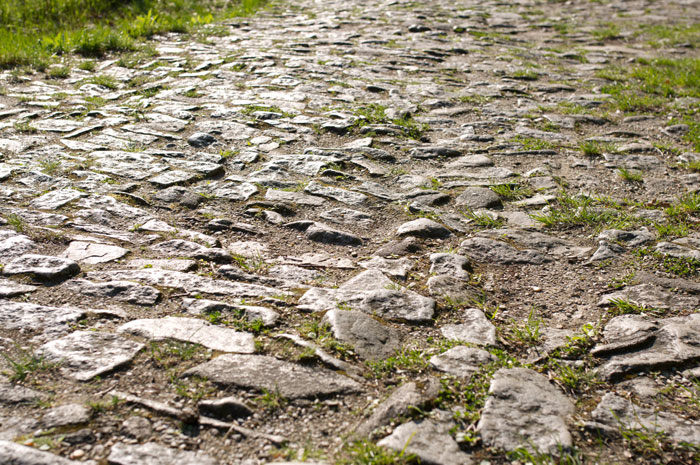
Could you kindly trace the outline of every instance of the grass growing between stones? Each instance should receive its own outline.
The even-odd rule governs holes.
[[[52,370],[56,365],[48,362],[41,356],[37,355],[31,351],[17,347],[15,355],[9,355],[5,353],[0,354],[11,370],[2,373],[7,375],[11,381],[25,381],[29,375],[36,372]]]
[[[0,5],[0,69],[28,65],[42,70],[51,62],[53,56],[71,52],[90,57],[98,57],[110,52],[120,52],[137,50],[137,40],[157,34],[168,32],[187,32],[199,25],[206,24],[218,19],[248,14],[264,4],[264,0],[210,0],[206,1],[188,0],[129,0],[125,1],[107,0],[4,0]]]

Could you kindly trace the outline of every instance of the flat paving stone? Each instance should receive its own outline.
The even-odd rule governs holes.
[[[120,259],[130,252],[127,249],[117,246],[112,245],[77,241],[72,241],[69,246],[60,256],[80,263],[93,264],[108,263],[108,262]]]
[[[390,327],[384,325],[362,312],[333,309],[325,314],[322,321],[329,324],[335,338],[340,341],[351,345],[360,358],[373,360],[384,359],[393,355],[399,346],[399,340],[398,333]]]
[[[156,319],[139,319],[124,324],[117,329],[117,333],[125,333],[139,336],[153,340],[159,340],[170,339],[202,345],[215,351],[242,353],[253,353],[255,349],[254,339],[253,335],[228,328],[213,325],[200,319],[177,317],[167,317]]]
[[[161,296],[161,292],[155,288],[141,285],[128,281],[119,281],[101,282],[97,283],[86,280],[78,279],[74,279],[65,283],[64,287],[68,288],[83,295],[94,297],[109,299],[113,299],[117,301],[146,306],[152,306],[158,301]]]
[[[464,377],[468,377],[477,371],[482,367],[497,360],[495,356],[484,350],[462,346],[457,346],[447,351],[442,354],[431,357],[429,361],[432,366],[438,370],[455,376]]]
[[[462,311],[460,318],[466,323],[458,324],[449,324],[441,327],[441,332],[444,337],[451,340],[457,340],[479,345],[491,345],[495,346],[497,344],[496,329],[480,309],[473,308],[469,308]]]
[[[168,447],[152,442],[141,444],[133,444],[117,443],[113,445],[107,458],[108,462],[115,465],[198,465],[218,465],[219,461],[202,452],[187,451]]]
[[[65,258],[49,256],[29,254],[25,254],[7,263],[1,272],[6,275],[12,275],[27,274],[43,280],[57,280],[69,278],[76,275],[80,272],[80,266],[75,261]]]
[[[468,465],[472,463],[471,456],[462,451],[457,443],[448,432],[453,425],[446,423],[439,423],[429,420],[405,423],[394,430],[392,434],[378,442],[379,446],[390,448],[396,451],[417,455],[422,463],[434,465]]]
[[[325,369],[313,368],[279,360],[273,357],[260,355],[249,355],[225,354],[203,364],[197,366],[185,372],[184,376],[200,376],[205,377],[217,385],[226,386],[233,386],[260,391],[264,389],[273,392],[277,392],[284,397],[291,399],[314,397],[356,392],[361,391],[361,385],[349,378]]]
[[[448,229],[436,222],[425,218],[421,218],[402,224],[397,230],[397,236],[410,236],[422,238],[444,238],[448,237],[452,234]]]
[[[0,440],[0,463],[11,465],[75,465],[86,462],[75,461],[64,458],[52,453],[39,450],[32,447],[26,446],[10,441],[4,440]]]
[[[486,445],[502,450],[512,451],[522,447],[534,452],[557,455],[574,444],[567,425],[567,418],[574,413],[574,404],[542,375],[532,370],[521,368],[499,369],[494,375],[477,429]]]
[[[432,319],[436,305],[435,299],[427,298],[407,289],[395,289],[396,285],[379,271],[373,270],[367,270],[336,289],[316,288],[309,289],[299,300],[298,307],[304,310],[318,312],[331,310],[342,307],[393,320],[405,320],[418,322]]]
[[[114,334],[102,332],[76,331],[66,336],[49,342],[38,348],[37,353],[43,356],[49,362],[59,364],[62,373],[79,381],[88,381],[94,378],[108,373],[119,367],[129,363],[146,345],[134,342]]]

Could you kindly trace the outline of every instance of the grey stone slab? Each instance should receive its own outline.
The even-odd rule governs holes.
[[[496,345],[496,328],[486,317],[482,311],[477,308],[467,308],[459,318],[466,322],[461,324],[446,325],[439,329],[442,335],[448,339],[457,340],[479,345]]]
[[[405,423],[394,430],[392,434],[378,442],[379,446],[390,448],[396,451],[414,454],[419,457],[422,463],[433,465],[468,465],[472,463],[471,456],[461,450],[458,444],[451,436],[449,432],[453,425],[449,423],[439,423],[429,420]]]
[[[700,250],[671,242],[659,242],[655,248],[656,252],[676,258],[700,260]]]
[[[478,187],[471,187],[465,189],[455,200],[455,205],[472,209],[496,209],[504,207],[500,198],[492,189]]]
[[[459,377],[468,377],[477,371],[482,367],[497,360],[495,356],[484,350],[462,346],[457,346],[447,351],[442,354],[431,357],[429,361],[432,366],[438,370]]]
[[[269,287],[251,284],[212,279],[194,274],[155,268],[132,270],[120,270],[97,272],[90,272],[86,273],[86,279],[107,281],[120,280],[133,280],[156,286],[179,289],[189,293],[199,293],[219,295],[228,295],[241,298],[283,296],[288,295],[287,291]]]
[[[504,242],[492,239],[480,237],[473,237],[462,242],[459,251],[463,254],[478,262],[504,265],[521,264],[530,264],[539,265],[553,260],[542,253],[531,249],[520,250]]]
[[[0,302],[0,327],[6,330],[25,331],[39,331],[48,334],[56,334],[65,333],[69,328],[69,324],[75,322],[84,317],[87,311],[81,309],[66,307],[55,307],[43,306],[25,302],[16,302],[4,300]]]
[[[287,191],[272,189],[268,189],[265,195],[265,199],[271,201],[279,201],[308,206],[322,206],[326,201],[326,199],[297,192]]]
[[[38,401],[44,397],[42,393],[33,389],[25,387],[20,384],[0,382],[0,404],[11,405],[22,403],[30,403]]]
[[[197,267],[197,263],[195,260],[181,259],[133,259],[124,263],[125,267],[137,269],[149,269],[154,268],[180,272],[186,272],[195,270]]]
[[[368,269],[378,270],[386,274],[395,278],[406,279],[408,272],[414,268],[414,261],[406,257],[395,259],[389,259],[376,256],[368,260],[358,262],[358,265],[363,268]]]
[[[166,241],[150,246],[150,250],[159,254],[170,257],[183,257],[213,261],[219,263],[230,263],[232,259],[231,255],[225,250],[221,248],[213,248],[205,247],[197,243],[178,239]]]
[[[424,218],[420,218],[403,224],[397,229],[397,236],[410,236],[424,238],[444,238],[449,237],[452,233],[446,228],[437,222]]]
[[[263,326],[270,327],[275,325],[279,318],[279,314],[270,308],[265,307],[230,303],[205,299],[184,298],[182,302],[183,309],[189,314],[200,315],[218,312],[230,312],[235,318],[241,317],[251,321],[261,320]]]
[[[202,400],[198,402],[198,406],[199,412],[207,416],[229,420],[236,418],[246,417],[252,414],[253,412],[249,406],[240,398],[230,396],[221,398],[209,400]]]
[[[684,296],[677,293],[673,293],[653,284],[645,283],[627,287],[619,291],[604,295],[597,305],[602,306],[610,306],[615,300],[620,300],[632,303],[652,309],[672,310],[676,311],[683,310],[695,310],[700,304],[700,299],[696,296]]]
[[[319,215],[323,219],[335,223],[351,225],[358,227],[369,227],[374,221],[369,214],[355,210],[343,208],[335,208],[323,212]]]
[[[161,295],[160,291],[153,287],[140,285],[136,283],[128,281],[117,281],[101,282],[97,283],[86,280],[78,279],[68,281],[63,286],[83,295],[114,300],[139,305],[152,306],[157,302]]]
[[[573,445],[572,438],[567,426],[567,418],[574,413],[574,405],[568,398],[548,381],[546,377],[532,370],[521,368],[499,369],[493,377],[486,402],[477,429],[485,445],[507,451],[512,451],[522,447],[536,453],[546,453],[557,455]]]
[[[71,202],[87,195],[85,193],[68,188],[51,191],[33,200],[30,204],[31,207],[43,210],[55,210]]]
[[[399,346],[399,337],[397,332],[388,326],[384,325],[362,312],[333,309],[325,314],[322,321],[329,324],[335,338],[340,341],[351,345],[360,358],[373,360],[384,359],[394,355]]]
[[[180,184],[186,184],[198,179],[199,175],[198,174],[180,170],[172,170],[157,175],[148,180],[150,183],[160,188],[165,188]]]
[[[420,321],[428,321],[432,319],[436,305],[435,301],[404,288],[396,289],[396,285],[379,271],[373,270],[367,270],[336,289],[314,288],[309,289],[299,300],[299,308],[310,311],[320,312],[340,308],[348,308],[384,318],[395,320]]]
[[[150,442],[143,444],[133,444],[117,443],[113,445],[107,458],[110,465],[219,465],[218,461],[210,456],[202,452],[189,451],[172,448],[161,445],[154,442]]]
[[[202,345],[215,351],[242,353],[251,353],[255,351],[254,339],[252,334],[240,332],[229,328],[213,325],[203,320],[199,319],[176,317],[167,317],[156,319],[141,319],[128,322],[117,329],[117,333],[126,333],[154,340],[172,339]]]
[[[329,186],[324,186],[314,181],[312,181],[305,187],[304,192],[311,195],[329,198],[350,205],[361,205],[367,202],[368,199],[366,195],[359,193]]]
[[[373,410],[371,414],[358,425],[354,432],[354,436],[364,437],[370,435],[379,428],[388,425],[395,419],[409,414],[412,408],[419,407],[435,398],[438,394],[440,389],[440,384],[437,379],[431,378],[426,381],[420,382],[408,382],[402,385],[397,388]]]
[[[43,415],[41,420],[42,424],[45,428],[52,428],[64,426],[77,425],[87,423],[89,422],[92,416],[91,410],[85,405],[72,403],[74,404],[65,404],[51,408]]]
[[[662,319],[651,319],[636,315],[624,315],[613,318],[605,327],[603,343],[596,346],[591,352],[597,356],[606,359],[598,369],[599,376],[615,382],[628,374],[642,371],[675,368],[681,368],[700,359],[700,314],[695,313],[687,316]]]
[[[252,355],[225,354],[203,364],[197,366],[185,372],[184,376],[202,376],[219,385],[226,386],[235,386],[247,389],[261,390],[265,389],[271,392],[277,392],[284,397],[291,399],[323,396],[361,391],[361,385],[347,377],[322,368],[314,368],[284,361],[268,356]]]
[[[4,263],[34,250],[36,250],[37,244],[26,236],[12,233],[11,235],[0,240],[0,258]]]
[[[455,278],[469,280],[472,267],[469,261],[466,257],[457,254],[449,253],[435,253],[430,255],[429,259],[431,263],[430,273],[440,275],[448,275]]]
[[[80,381],[88,381],[93,378],[107,373],[130,362],[145,346],[111,333],[84,331],[77,331],[59,339],[51,341],[38,348],[37,353],[45,357],[47,361],[60,364],[60,371],[67,376]]]
[[[8,465],[75,465],[86,462],[75,461],[64,458],[49,452],[41,451],[32,447],[26,446],[7,440],[0,440],[0,463]]]
[[[18,283],[9,279],[0,278],[0,297],[7,298],[25,294],[36,291],[38,288],[37,286],[29,285]]]
[[[624,231],[615,229],[605,230],[600,233],[597,238],[615,242],[621,242],[631,247],[636,247],[644,245],[654,241],[656,236],[645,228],[641,228],[640,230]]]
[[[614,393],[607,393],[590,416],[594,421],[605,426],[611,430],[617,432],[621,429],[630,430],[636,430],[646,435],[662,434],[667,435],[674,441],[700,445],[700,422],[692,420],[687,420],[666,411],[640,407],[626,399]]]
[[[106,244],[78,241],[72,241],[69,246],[60,256],[80,263],[93,264],[107,263],[124,257],[129,251],[126,249],[118,246]]]
[[[39,279],[50,280],[66,279],[80,273],[80,267],[75,261],[58,257],[40,255],[26,254],[17,258],[6,264],[2,271],[3,274],[8,275],[29,274]]]

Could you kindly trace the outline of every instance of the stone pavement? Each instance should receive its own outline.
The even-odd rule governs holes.
[[[648,37],[655,30],[677,31],[698,22],[700,9],[694,0],[622,1],[319,1],[279,2],[253,17],[207,26],[202,35],[154,37],[152,54],[98,59],[95,71],[82,70],[74,57],[68,79],[0,73],[0,262],[3,276],[0,280],[0,462],[22,464],[258,464],[309,459],[319,463],[381,463],[366,458],[378,443],[395,464],[412,454],[429,464],[508,463],[562,456],[597,463],[633,463],[637,453],[657,463],[691,463],[700,443],[700,328],[697,269],[700,256],[699,208],[688,210],[687,229],[663,233],[675,217],[672,208],[700,188],[700,176],[688,167],[700,158],[686,137],[694,129],[659,111],[629,111],[615,105],[603,73],[653,58],[698,59],[697,42]],[[673,104],[690,109],[699,99],[680,96]]]

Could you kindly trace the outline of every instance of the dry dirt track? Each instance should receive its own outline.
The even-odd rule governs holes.
[[[477,464],[524,463],[694,463],[700,450],[700,240],[699,153],[698,1],[304,1],[278,4],[252,18],[213,25],[196,37],[154,37],[155,54],[100,60],[94,72],[81,70],[75,57],[68,79],[0,73],[0,264],[0,369],[0,462],[23,464],[259,464],[276,462]]]

